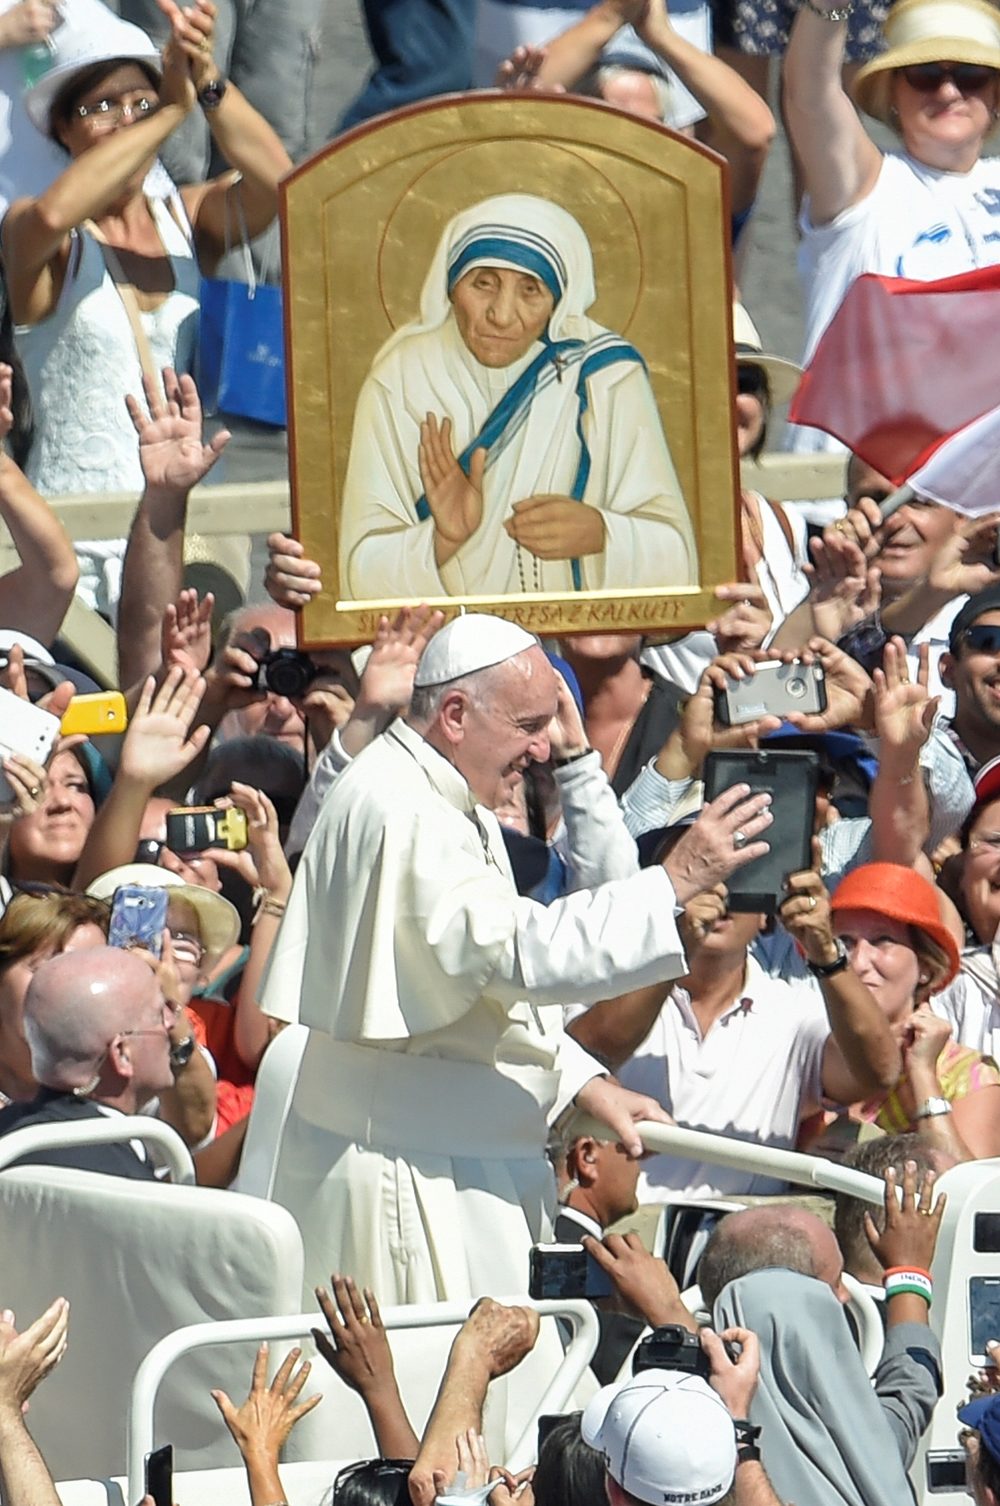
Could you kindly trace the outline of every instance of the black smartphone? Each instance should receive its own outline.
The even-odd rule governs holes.
[[[738,679],[727,676],[726,688],[714,692],[716,721],[724,726],[739,726],[771,714],[785,720],[791,713],[814,714],[824,711],[827,705],[824,670],[819,663],[805,664],[801,662],[765,661],[757,664],[753,674]]]
[[[781,901],[787,876],[811,867],[819,759],[812,750],[797,751],[750,749],[710,752],[705,763],[705,800],[706,804],[737,784],[747,784],[753,794],[770,793],[772,822],[757,840],[767,841],[770,850],[733,873],[727,881],[728,907],[734,912],[775,913]]]
[[[201,851],[211,847],[225,848],[232,851],[243,850],[247,845],[248,824],[245,812],[236,807],[223,808],[208,806],[176,808],[167,813],[165,824],[166,829],[165,844],[170,850],[179,853]]]
[[[145,1494],[151,1498],[155,1506],[173,1506],[172,1489],[173,1459],[173,1444],[167,1444],[145,1456]]]
[[[613,1289],[610,1277],[582,1246],[566,1244],[541,1244],[531,1247],[529,1268],[529,1295],[535,1300],[549,1300],[585,1298],[590,1299],[610,1296]]]

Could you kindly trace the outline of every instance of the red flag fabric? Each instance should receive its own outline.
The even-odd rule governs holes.
[[[1000,265],[937,281],[923,282],[866,274],[855,280],[822,338],[791,402],[789,421],[819,428],[834,436],[898,486],[947,439],[1000,403]]]

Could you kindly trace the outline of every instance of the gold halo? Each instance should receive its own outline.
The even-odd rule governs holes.
[[[420,292],[442,230],[454,215],[496,194],[518,192],[535,194],[562,206],[578,220],[588,238],[593,255],[597,296],[588,316],[620,335],[626,335],[639,303],[644,282],[642,248],[630,206],[585,148],[575,149],[556,143],[492,139],[462,147],[438,159],[413,177],[390,210],[377,253],[378,296],[393,331],[419,316]],[[516,148],[518,169],[513,175],[511,157]]]

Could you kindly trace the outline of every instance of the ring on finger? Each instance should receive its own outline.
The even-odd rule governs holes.
[[[746,833],[739,829],[733,832],[733,843],[734,849],[738,850],[745,846],[748,840]]]
[[[817,900],[815,895],[808,895],[809,905],[809,910],[811,911],[815,909],[817,904]]]
[[[37,798],[40,793],[40,785],[35,785],[30,788],[29,793],[32,798]]]

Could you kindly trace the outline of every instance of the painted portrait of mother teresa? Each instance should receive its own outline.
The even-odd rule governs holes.
[[[697,584],[698,564],[693,532],[642,356],[629,343],[586,316],[596,296],[591,248],[580,224],[565,209],[531,194],[510,194],[487,199],[457,215],[445,227],[423,286],[419,318],[401,327],[380,349],[359,394],[341,509],[341,595],[356,600],[682,587]]]

